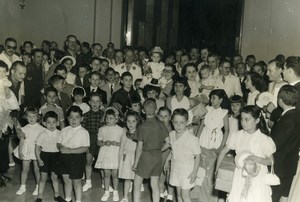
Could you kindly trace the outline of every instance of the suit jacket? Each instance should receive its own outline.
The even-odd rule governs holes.
[[[107,94],[106,92],[102,90],[98,87],[96,91],[96,93],[100,94],[102,96],[103,104],[107,104]],[[85,101],[86,103],[89,99],[91,92],[90,86],[85,88],[86,96]]]
[[[292,109],[293,110],[288,111],[282,116],[280,118],[276,124],[272,128],[271,132],[271,136],[276,146],[276,151],[274,154],[274,168],[275,172],[279,177],[292,176],[296,174],[298,159],[299,159],[298,155],[299,149],[300,135],[298,129],[299,122],[296,110]]]
[[[246,84],[245,83],[247,78],[245,75],[242,79],[238,78],[240,79],[241,89],[243,94],[243,98],[245,102],[247,102],[248,96],[248,95],[250,91],[249,89],[246,89]]]
[[[107,98],[107,103],[111,103],[110,102],[112,95],[109,83],[107,81],[102,87],[101,85],[101,89],[106,92]],[[121,90],[121,85],[117,84],[114,84],[113,91],[113,93],[119,90],[120,88]]]
[[[76,86],[80,86],[83,87],[83,83],[78,75],[77,77],[76,75],[75,84]]]

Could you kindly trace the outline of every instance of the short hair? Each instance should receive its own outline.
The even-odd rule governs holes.
[[[17,43],[16,39],[9,37],[11,38],[7,38],[5,41],[5,44],[9,43],[7,42],[12,42]]]
[[[244,100],[242,96],[238,95],[234,95],[232,96],[231,96],[229,100],[230,102],[230,104],[235,103],[241,103],[243,108],[244,103]]]
[[[29,41],[25,41],[22,43],[22,47],[26,46],[24,45],[26,44],[30,44],[32,48],[33,46],[33,42]]]
[[[91,69],[90,68],[89,64],[85,63],[83,63],[79,65],[78,68],[85,68],[87,70]]]
[[[142,79],[138,78],[140,79],[136,79],[134,82],[134,86],[135,85],[137,84],[135,83],[142,82]]]
[[[54,70],[54,72],[56,75],[58,71],[62,71],[63,69],[67,74],[67,69],[65,65],[61,64],[60,64],[56,66]]]
[[[285,61],[285,56],[281,54],[279,54],[274,58],[277,60],[281,61],[283,64]]]
[[[285,64],[286,68],[292,68],[295,74],[295,75],[299,77],[300,75],[300,57],[294,56],[289,56],[286,60]]]
[[[102,62],[107,62],[109,65],[109,61],[107,59],[103,58],[104,59],[100,59],[100,64],[104,63]]]
[[[57,82],[63,80],[64,82],[65,78],[60,75],[54,75],[50,77],[48,81],[48,84],[51,86],[55,85]]]
[[[298,101],[297,99],[298,95],[297,89],[293,86],[289,85],[285,85],[281,87],[278,93],[278,100],[281,99],[285,105],[292,106],[296,106],[296,105]]]
[[[148,98],[144,101],[143,105],[143,109],[144,108],[149,105],[154,105],[156,109],[157,107],[156,100],[152,98]]]
[[[204,64],[200,69],[200,71],[207,70],[209,70],[210,72],[211,69],[209,65]]]
[[[91,49],[92,49],[96,46],[100,46],[102,50],[103,48],[103,46],[99,43],[94,43],[91,45]]]
[[[68,108],[67,113],[67,117],[69,117],[72,112],[75,113],[79,113],[81,117],[83,114],[83,112],[79,106],[72,106]]]
[[[46,44],[46,45],[50,46],[50,41],[48,40],[44,40],[43,39],[42,44]]]
[[[115,72],[115,71],[112,67],[108,67],[105,72],[105,76],[106,75],[110,72],[116,73]]]
[[[92,57],[90,61],[90,63],[93,63],[94,60],[98,60],[99,62],[100,63],[101,63],[101,59],[97,57]]]
[[[0,60],[0,68],[4,68],[7,72],[8,70],[8,66],[4,61]]]
[[[284,62],[281,61],[276,59],[274,59],[268,62],[270,63],[267,64],[270,64],[274,62],[276,67],[279,69],[283,69],[284,67]]]
[[[246,68],[246,64],[244,62],[241,62],[237,63],[237,66],[241,65],[245,68]]]
[[[121,77],[122,81],[126,76],[132,77],[130,78],[133,78],[132,74],[129,72],[125,72],[123,73],[122,73]]]
[[[69,40],[69,38],[73,37],[74,38],[77,40],[77,37],[75,35],[71,34],[67,36],[66,39]]]
[[[100,72],[96,71],[93,71],[90,73],[90,77],[88,78],[92,78],[93,75],[95,75],[99,77],[100,80],[102,78]]]
[[[55,50],[54,58],[58,61],[62,59],[65,55],[65,53],[61,50],[57,50],[59,49]]]
[[[189,118],[188,111],[186,109],[182,108],[177,108],[179,109],[175,109],[172,115],[172,120],[176,115],[183,116],[186,120],[187,122]]]
[[[43,121],[46,122],[48,118],[52,118],[56,120],[57,122],[58,120],[58,116],[56,112],[52,111],[50,111],[46,112],[46,113],[43,117]]]
[[[42,53],[43,55],[43,53],[42,49],[36,48],[32,50],[31,55],[34,56],[35,56],[36,53]]]
[[[249,55],[246,57],[246,61],[250,59],[251,58],[256,60],[256,57],[253,55]]]
[[[211,53],[207,55],[209,56],[207,58],[211,57],[215,57],[215,58],[219,59],[220,56],[218,56],[220,55],[214,52]]]
[[[183,53],[180,57],[180,61],[182,57],[187,56],[190,61],[190,55],[186,53]]]
[[[238,57],[242,60],[243,60],[243,57],[239,54],[237,54],[233,56],[233,58]]]
[[[90,49],[90,44],[87,42],[82,42],[82,47],[86,47],[86,48]]]
[[[187,68],[189,67],[193,67],[196,71],[197,73],[197,66],[193,63],[187,63],[187,64],[183,66],[182,71],[182,75],[185,76]]]
[[[223,66],[225,63],[229,63],[230,65],[231,67],[231,65],[230,61],[226,59],[222,59],[219,64],[219,66]]]
[[[255,72],[252,72],[247,74],[250,78],[252,84],[255,88],[257,90],[260,92],[263,92],[267,90],[268,86],[264,80],[261,75]]]
[[[15,70],[16,70],[16,69],[18,65],[22,66],[26,68],[26,66],[24,62],[20,61],[16,61],[12,63],[10,71]]]
[[[84,96],[85,95],[85,91],[83,87],[77,86],[78,87],[74,87],[72,91],[72,96],[79,95],[83,95]]]
[[[57,95],[58,95],[58,91],[53,87],[51,86],[47,87],[46,87],[44,91],[44,95],[47,96],[49,92],[53,92]]]
[[[32,106],[28,106],[28,107],[24,109],[24,113],[27,115],[29,113],[35,114],[39,115],[39,111],[37,107]]]
[[[92,97],[99,97],[101,102],[103,102],[103,98],[102,94],[101,94],[97,92],[94,92],[90,93],[89,99],[90,101]]]
[[[157,113],[158,114],[163,111],[165,111],[169,113],[171,116],[172,113],[170,109],[168,107],[164,106],[162,107],[160,107]]]

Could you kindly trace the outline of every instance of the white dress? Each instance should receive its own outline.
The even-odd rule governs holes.
[[[229,118],[229,133],[227,142],[229,142],[231,138],[234,138],[234,134],[236,134],[236,133],[239,129],[239,121],[238,119],[233,117],[233,116],[232,114]]]
[[[220,146],[223,139],[223,134],[222,130],[221,130],[224,125],[223,119],[228,112],[228,110],[220,108],[216,109],[214,107],[208,106],[207,107],[207,111],[208,111],[205,116],[204,123],[205,125],[203,129],[200,137],[199,140],[200,145],[205,148],[210,149],[216,149]]]
[[[23,143],[23,147],[22,151],[24,158],[23,160],[36,160],[35,149],[35,143],[37,138],[39,134],[45,130],[45,128],[39,124],[38,123],[34,124],[28,124],[20,129],[25,133],[25,139],[21,141],[25,141]],[[18,145],[14,151],[14,155],[18,158],[20,158],[19,153],[19,147]]]
[[[0,107],[2,107],[6,110],[18,110],[19,108],[19,104],[16,97],[14,93],[10,90],[10,98],[6,98],[5,89],[5,88],[9,88],[12,84],[7,78],[1,78],[0,81],[0,103],[1,103]]]
[[[104,146],[100,147],[99,154],[97,160],[95,164],[95,168],[106,169],[118,169],[119,165],[119,146],[116,146],[113,145],[109,146]],[[98,136],[98,141],[105,141],[103,142],[110,141],[115,141],[119,143],[120,143],[122,135],[126,132],[125,131],[124,129],[117,125],[113,126],[104,126],[99,129]]]
[[[260,170],[258,175],[252,179],[247,198],[241,197],[241,195],[245,182],[245,178],[242,177],[242,169],[236,167],[233,180],[232,187],[231,191],[228,197],[228,202],[270,202],[272,201],[271,197],[272,191],[270,186],[264,183],[264,176],[267,172],[267,166],[260,165]],[[276,146],[271,138],[265,135],[259,130],[255,131],[253,134],[249,134],[243,130],[239,130],[234,136],[236,138],[231,138],[227,145],[230,149],[235,150],[238,155],[241,152],[246,150],[251,152],[255,155],[263,158],[271,156],[276,150]]]
[[[163,71],[165,67],[164,63],[162,62],[157,63],[153,62],[149,62],[148,64],[150,67],[152,71],[153,78],[158,79],[160,79],[162,76]]]

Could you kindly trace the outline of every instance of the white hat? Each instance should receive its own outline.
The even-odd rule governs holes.
[[[274,97],[273,94],[272,94],[268,92],[264,92],[262,93],[258,96],[258,100],[256,101],[256,105],[261,108],[263,108],[263,107],[268,105],[272,100],[273,102]]]
[[[62,62],[66,59],[71,59],[73,64],[71,65],[74,66],[76,65],[76,59],[72,56],[65,56],[60,60],[60,64],[62,64]]]

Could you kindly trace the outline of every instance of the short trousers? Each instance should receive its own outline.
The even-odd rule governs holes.
[[[42,151],[40,155],[42,162],[43,160],[44,165],[40,167],[40,172],[46,173],[53,172],[57,173],[59,169],[59,158],[58,160],[60,153],[58,152],[44,152]]]
[[[141,177],[145,179],[147,179],[151,177],[152,176],[160,176],[162,172],[163,168],[162,163],[162,154],[161,150],[152,150],[150,151],[142,151],[137,167],[136,174]]]
[[[81,153],[83,154],[60,154],[59,163],[60,161],[61,166],[60,170],[60,174],[68,174],[70,179],[81,179],[85,170],[85,163],[86,153]]]

